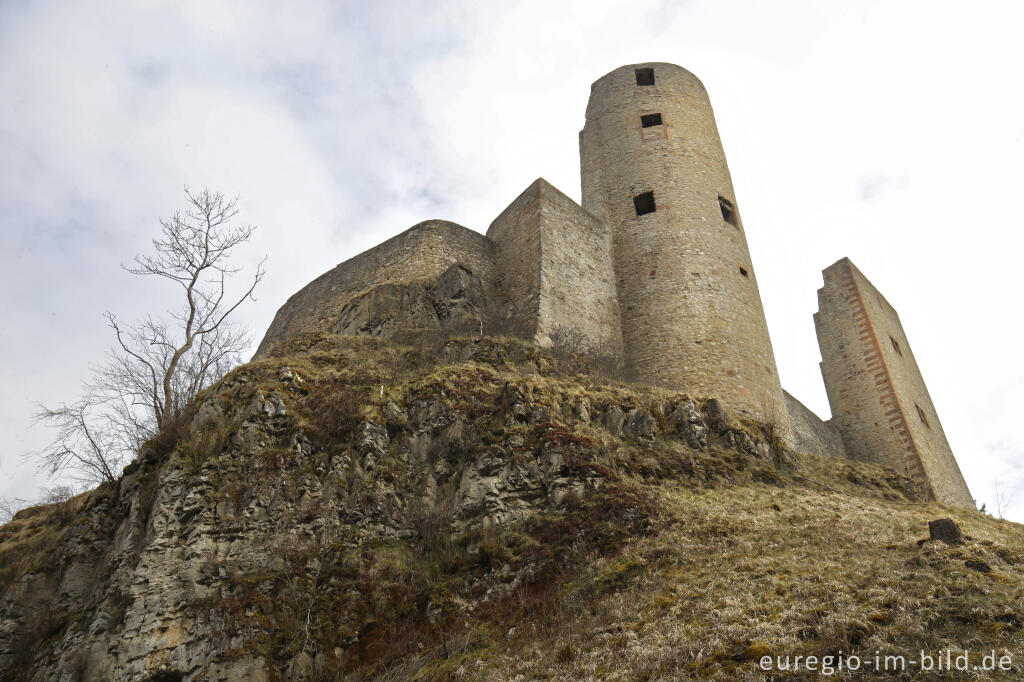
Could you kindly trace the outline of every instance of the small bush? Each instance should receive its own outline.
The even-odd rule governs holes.
[[[319,450],[328,450],[350,440],[362,418],[362,408],[365,401],[365,396],[346,382],[336,379],[328,379],[314,382],[304,400],[304,410],[309,423],[309,434],[314,447]]]
[[[567,375],[585,374],[600,382],[621,381],[626,379],[625,369],[620,352],[609,343],[590,339],[578,330],[564,327],[557,327],[548,335],[552,342],[551,351],[561,372]]]
[[[407,512],[409,524],[415,534],[417,545],[422,554],[435,561],[443,572],[448,572],[456,565],[460,552],[452,533],[450,518],[450,506],[447,502],[447,497],[442,496],[437,503],[430,505],[418,499],[410,503]]]
[[[223,415],[218,415],[204,422],[197,428],[189,432],[187,436],[179,439],[178,449],[192,470],[196,469],[206,460],[223,452],[230,442],[236,430],[236,425],[232,423]]]

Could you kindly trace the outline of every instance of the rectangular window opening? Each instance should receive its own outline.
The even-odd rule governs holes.
[[[718,200],[723,219],[728,223],[738,228],[738,219],[735,207],[732,202],[719,195]]]
[[[655,83],[653,68],[642,68],[638,69],[635,69],[636,79],[637,85],[642,86],[653,86]]]
[[[897,341],[890,335],[890,340],[893,348],[898,355],[902,356],[901,348]]]
[[[661,113],[654,113],[652,114],[642,115],[641,118],[642,127],[645,128],[662,125],[663,123]]]
[[[636,196],[633,199],[637,216],[641,216],[647,214],[655,212],[656,208],[653,191],[649,192],[646,192]]]
[[[922,422],[926,427],[930,428],[930,425],[923,410],[919,405],[915,404],[916,409],[919,417]]]
[[[748,270],[741,266],[739,269],[740,274],[744,277],[748,277],[749,275]]]

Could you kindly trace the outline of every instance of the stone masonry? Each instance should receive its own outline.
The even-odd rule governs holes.
[[[623,350],[619,307],[615,283],[612,231],[543,179],[538,179],[492,222],[486,235],[495,242],[497,269],[496,288],[505,294],[511,331],[547,346],[559,332],[575,332],[592,348],[608,356],[621,357]]]
[[[580,141],[583,208],[609,225],[614,233],[616,271],[627,365],[639,381],[717,397],[724,405],[753,417],[773,420],[785,429],[788,418],[763,308],[726,160],[706,90],[692,73],[672,64],[650,63],[617,68],[593,84]],[[653,192],[651,211],[642,214],[634,198]]]
[[[257,350],[256,357],[264,355],[274,344],[301,333],[329,329],[335,326],[344,307],[349,300],[383,284],[438,277],[454,263],[459,263],[483,279],[490,279],[494,265],[494,244],[483,235],[451,222],[440,220],[427,220],[367,251],[344,262],[322,275],[295,294],[280,308]]]
[[[882,461],[912,475],[924,493],[949,504],[968,506],[972,503],[895,312],[846,259],[828,268],[815,321],[822,353],[822,367],[834,419],[825,422],[782,389],[743,223],[708,95],[700,80],[683,68],[662,62],[622,66],[593,83],[580,138],[582,206],[542,179],[536,180],[494,219],[485,235],[445,220],[427,220],[330,270],[293,295],[279,310],[255,355],[265,356],[278,341],[309,331],[395,336],[404,330],[429,328],[511,334],[544,345],[569,341],[575,348],[620,362],[634,381],[719,399],[724,406],[755,419],[774,422],[799,451]]]
[[[889,465],[912,478],[922,490],[939,501],[954,506],[973,507],[973,500],[951,450],[896,311],[848,258],[844,258],[824,270],[824,287],[818,291],[819,309],[814,318],[822,359],[821,368],[834,421],[842,436],[848,456]]]

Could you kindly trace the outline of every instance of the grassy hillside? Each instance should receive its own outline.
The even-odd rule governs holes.
[[[970,670],[971,679],[1024,678],[1024,534],[1020,525],[916,500],[905,478],[878,466],[782,451],[770,428],[732,416],[715,426],[713,405],[694,400],[708,430],[705,448],[688,441],[674,416],[685,395],[616,383],[589,370],[584,361],[507,340],[410,341],[409,345],[319,335],[296,340],[270,357],[239,368],[206,394],[182,430],[151,446],[129,472],[139,480],[121,491],[98,490],[63,506],[29,509],[0,530],[0,590],[61,568],[54,558],[102,514],[162,504],[156,481],[173,469],[185,477],[184,489],[205,502],[202,547],[231,542],[234,554],[210,551],[186,615],[213,633],[215,661],[260,660],[269,679],[522,680],[817,679],[819,672],[762,670],[762,658],[779,656],[824,657],[860,656],[861,669],[845,678],[921,678],[919,655],[969,652],[972,667],[993,650],[1004,671]],[[102,605],[64,605],[38,630],[26,669],[45,670]],[[956,547],[927,541],[929,520],[952,516],[969,539]],[[903,671],[875,672],[887,655],[906,657]],[[132,596],[124,587],[121,612],[131,612]],[[472,490],[497,490],[478,500]],[[614,414],[632,415],[620,428]],[[153,525],[148,509],[137,523]]]

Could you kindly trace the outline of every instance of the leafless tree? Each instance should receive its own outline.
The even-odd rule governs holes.
[[[0,525],[5,524],[11,520],[18,511],[31,506],[66,502],[80,492],[75,487],[66,485],[58,485],[51,488],[44,487],[40,489],[38,498],[34,500],[19,498],[0,498]]]
[[[994,502],[998,519],[1004,519],[1006,513],[1014,503],[1014,496],[1012,492],[1008,490],[998,481],[996,481],[993,488]]]
[[[8,523],[19,510],[29,505],[30,501],[20,498],[6,498],[0,498],[0,525]]]
[[[172,324],[150,318],[134,329],[123,329],[112,314],[106,314],[121,349],[137,367],[145,368],[145,376],[139,381],[148,383],[141,393],[151,408],[158,428],[166,424],[208,380],[211,371],[217,369],[226,354],[239,350],[239,335],[226,324],[227,318],[251,295],[265,273],[262,261],[258,266],[246,291],[236,298],[227,298],[226,281],[239,270],[228,263],[232,250],[250,239],[255,230],[253,226],[232,224],[238,213],[236,199],[226,200],[223,195],[205,190],[193,195],[186,187],[187,209],[161,221],[161,237],[153,241],[155,255],[137,255],[133,265],[125,268],[133,274],[165,278],[179,285],[184,299],[180,308],[170,313]],[[203,359],[180,372],[182,358],[197,345]]]
[[[255,227],[236,223],[238,201],[205,189],[196,194],[185,188],[186,208],[161,221],[160,236],[153,240],[153,254],[137,256],[124,270],[139,276],[154,276],[173,282],[181,293],[181,304],[163,318],[151,316],[134,325],[125,325],[110,311],[105,314],[117,342],[104,363],[93,368],[93,376],[80,400],[51,409],[41,405],[36,419],[56,428],[56,438],[38,454],[41,468],[52,474],[72,469],[83,482],[115,481],[122,465],[136,454],[143,442],[171,426],[197,394],[238,362],[250,343],[247,333],[228,319],[249,298],[265,274],[263,259],[240,291],[229,295],[228,281],[240,270],[229,263],[235,249],[252,238]]]

